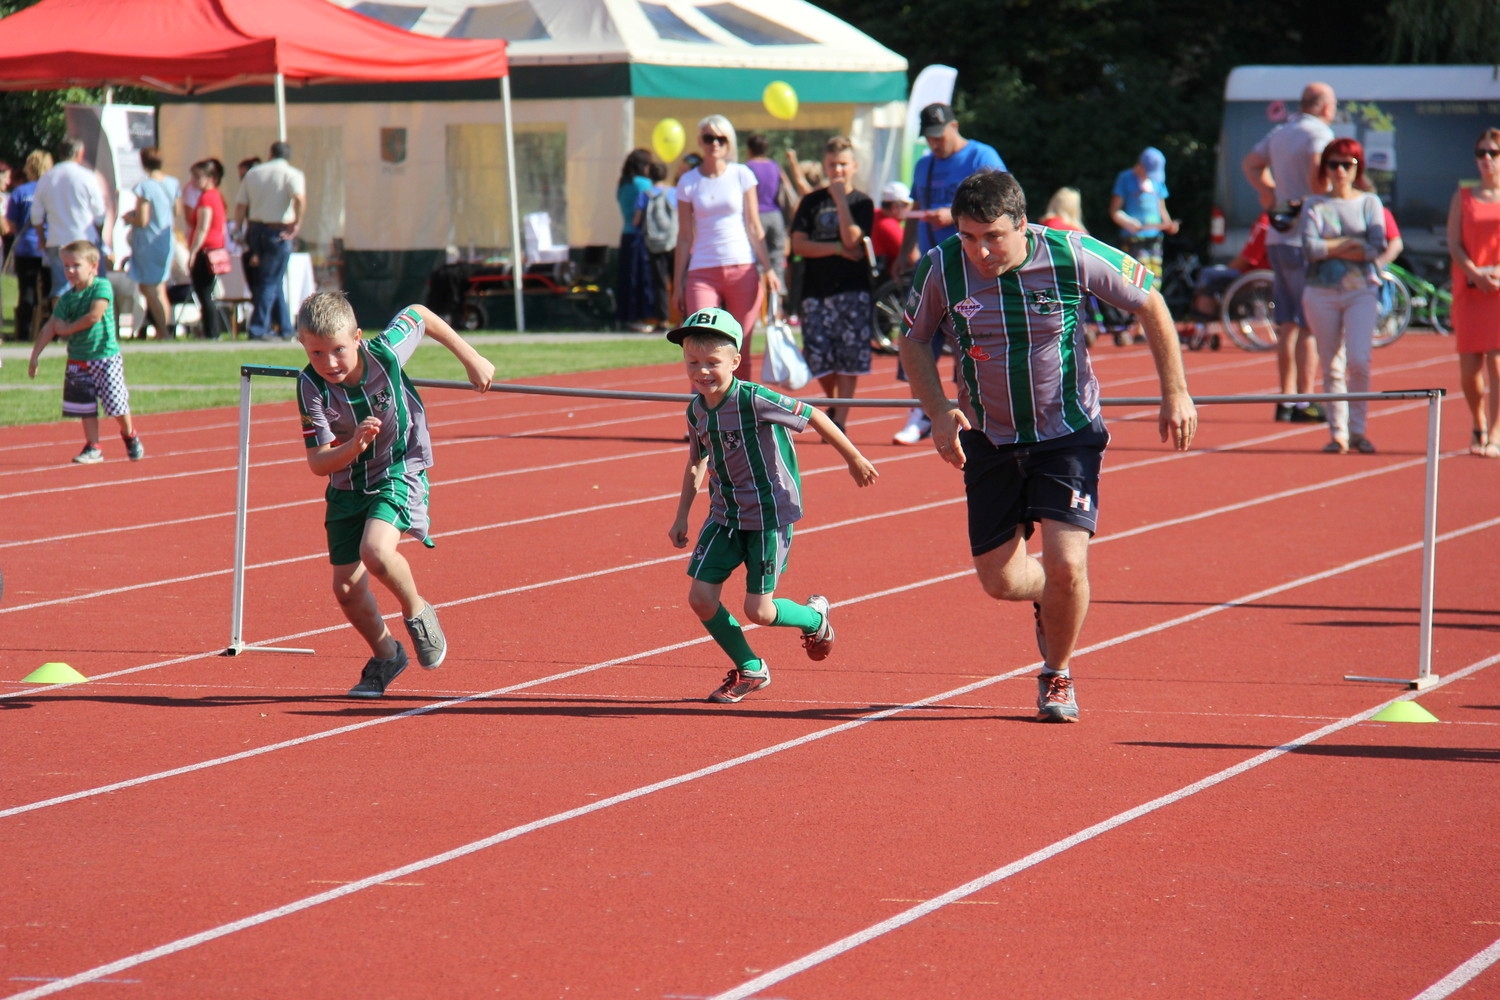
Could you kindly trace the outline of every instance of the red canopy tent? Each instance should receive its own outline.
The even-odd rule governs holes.
[[[180,94],[200,93],[235,86],[272,83],[278,76],[295,84],[495,79],[508,76],[505,41],[439,39],[403,31],[320,0],[46,0],[0,21],[0,88],[14,90],[54,89],[69,86],[129,85]]]
[[[257,84],[275,86],[279,137],[286,139],[284,87],[340,83],[390,83],[498,79],[501,85],[508,155],[513,247],[521,247],[517,218],[513,134],[506,43],[502,40],[439,39],[408,32],[319,0],[44,0],[0,21],[0,90],[40,90],[79,86],[130,86],[183,95]],[[516,297],[518,327],[524,327],[520,295]]]

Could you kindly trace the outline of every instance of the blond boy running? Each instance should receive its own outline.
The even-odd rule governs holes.
[[[396,548],[402,533],[408,533],[430,547],[427,469],[433,461],[423,402],[402,369],[426,335],[449,350],[462,364],[472,385],[482,393],[490,387],[495,367],[430,310],[417,304],[404,309],[378,337],[365,341],[348,301],[337,293],[318,293],[305,301],[297,314],[298,338],[310,361],[298,378],[298,399],[308,463],[313,474],[329,478],[325,524],[333,573],[333,589],[343,614],[367,642],[373,654],[349,696],[377,699],[408,664],[408,655],[386,626],[369,583],[371,575],[396,597],[421,666],[434,670],[446,656],[446,642],[434,609],[418,592],[410,566]]]

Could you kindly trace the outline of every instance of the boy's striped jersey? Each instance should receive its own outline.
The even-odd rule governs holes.
[[[1023,264],[992,279],[983,275],[967,261],[958,235],[944,240],[919,261],[903,315],[902,335],[926,344],[940,327],[951,333],[957,346],[960,406],[974,427],[996,444],[1028,443],[1061,437],[1087,427],[1099,414],[1099,386],[1087,354],[1082,308],[1087,294],[1132,313],[1145,304],[1155,277],[1131,256],[1083,234],[1027,225],[1028,256]]]
[[[376,416],[382,423],[376,440],[349,466],[330,475],[331,487],[364,492],[373,490],[388,478],[410,475],[432,466],[432,449],[422,401],[401,368],[425,337],[425,324],[416,310],[408,308],[396,316],[380,336],[361,342],[365,370],[359,385],[328,384],[309,364],[298,377],[298,397],[304,444],[308,449],[349,440],[364,417]]]
[[[802,517],[800,474],[791,435],[805,428],[811,415],[806,404],[757,384],[735,379],[718,406],[710,409],[701,395],[696,395],[687,408],[692,460],[708,456],[710,520],[741,530],[766,530],[794,523]]]

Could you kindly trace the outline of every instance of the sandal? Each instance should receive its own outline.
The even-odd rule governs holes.
[[[1349,450],[1349,444],[1340,440],[1335,439],[1330,441],[1321,449],[1323,453],[1330,454],[1347,454]]]
[[[1350,449],[1361,454],[1374,454],[1376,449],[1372,442],[1367,438],[1362,435],[1352,435],[1350,443]]]

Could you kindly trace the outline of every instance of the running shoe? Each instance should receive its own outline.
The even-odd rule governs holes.
[[[915,408],[910,411],[906,425],[893,436],[893,443],[909,446],[917,444],[931,435],[931,422],[920,408]]]
[[[131,461],[141,461],[145,456],[145,452],[143,444],[140,439],[139,434],[125,439],[125,443],[128,456]]]
[[[836,635],[829,619],[829,603],[825,596],[819,595],[811,595],[806,605],[822,614],[822,621],[817,631],[802,635],[802,642],[810,660],[819,661],[826,659],[832,649]]]
[[[1035,637],[1038,650],[1044,663],[1047,655],[1044,628],[1042,620],[1040,604],[1037,602],[1033,602],[1035,629]]]
[[[771,680],[768,668],[762,662],[762,669],[758,671],[747,671],[736,667],[729,671],[723,684],[707,697],[709,701],[719,703],[737,703],[750,693],[770,685]]]
[[[78,464],[97,464],[104,461],[104,457],[101,450],[95,445],[87,444],[81,452],[73,458],[72,462]]]
[[[371,698],[382,697],[387,687],[408,666],[409,658],[404,648],[397,642],[397,652],[393,657],[386,659],[370,658],[363,669],[360,682],[347,693],[350,697]]]
[[[446,655],[446,641],[434,608],[428,603],[413,619],[403,619],[406,629],[413,643],[418,663],[426,670],[436,669],[443,661]]]
[[[1293,423],[1321,423],[1326,422],[1326,416],[1323,410],[1315,403],[1308,403],[1296,406],[1288,419]]]
[[[1078,722],[1078,711],[1071,677],[1067,674],[1047,671],[1038,676],[1038,709],[1037,720],[1044,722],[1073,723]]]

